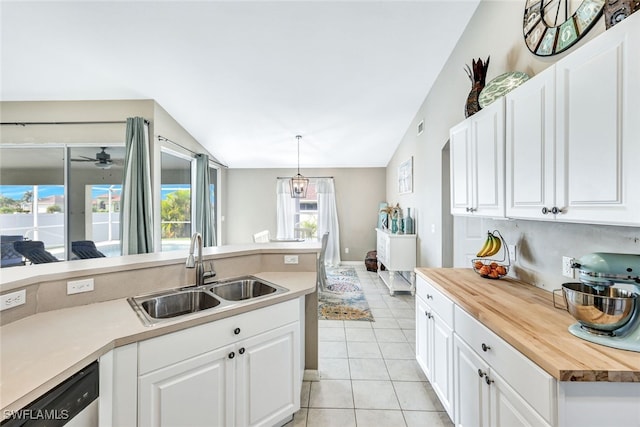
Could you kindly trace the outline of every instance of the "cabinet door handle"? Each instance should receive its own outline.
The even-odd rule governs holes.
[[[432,318],[432,314],[429,312],[425,312],[428,319],[431,319]]]
[[[542,214],[547,215],[550,211],[547,207],[543,207],[542,210]]]
[[[240,348],[238,351],[239,354],[242,355],[245,353],[245,348],[243,347],[244,348]]]
[[[491,380],[488,376],[489,375],[485,376],[485,381],[487,385],[492,385],[490,384],[494,382],[494,380]]]
[[[433,301],[433,295],[429,294],[427,294],[426,297],[428,299],[432,299]]]
[[[476,211],[476,209],[472,207],[468,207],[467,206],[466,211],[471,213],[475,211]]]
[[[478,369],[478,374],[480,378],[484,377],[486,374],[480,369]]]
[[[551,210],[551,213],[555,215],[561,213],[561,210],[557,207],[554,206]]]
[[[235,353],[234,352],[230,352],[232,353],[229,353],[228,357],[230,358],[228,359],[233,359],[235,357]]]
[[[241,331],[241,329],[239,328],[235,328],[234,330],[234,334],[237,335],[239,335]]]
[[[490,349],[492,348],[484,343],[482,343],[481,347],[484,352],[486,352]]]

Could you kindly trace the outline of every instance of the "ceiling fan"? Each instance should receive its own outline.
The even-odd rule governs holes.
[[[111,159],[111,155],[106,152],[107,147],[100,147],[101,151],[95,154],[95,158],[84,156],[78,156],[81,158],[72,158],[71,161],[78,162],[94,162],[95,166],[102,169],[108,169],[114,164],[121,164],[121,159]]]

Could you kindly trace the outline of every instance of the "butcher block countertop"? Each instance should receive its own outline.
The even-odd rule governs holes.
[[[640,353],[611,348],[591,343],[576,337],[568,332],[567,328],[576,321],[567,311],[554,308],[551,293],[526,283],[506,277],[499,280],[491,280],[482,278],[471,269],[429,268],[416,268],[416,273],[425,279],[446,295],[456,304],[555,378],[560,381],[640,382]]]

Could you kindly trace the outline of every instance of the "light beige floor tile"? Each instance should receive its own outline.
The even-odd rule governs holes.
[[[397,322],[400,328],[408,330],[409,329],[415,329],[416,327],[416,322],[415,318],[411,318],[413,319],[396,319]]]
[[[346,330],[351,329],[372,329],[372,321],[345,321],[344,324],[345,324],[345,328]]]
[[[396,343],[378,342],[383,358],[388,359],[406,359],[410,360],[415,359],[415,353],[411,346],[407,342],[401,343]]]
[[[374,342],[353,342],[347,341],[347,346],[348,358],[382,358],[382,355],[378,346],[378,343]]]
[[[388,309],[387,305],[382,298],[378,299],[371,298],[371,300],[367,295],[367,299],[369,306],[372,310],[377,308],[384,309]]]
[[[286,424],[284,425],[287,427],[306,427],[307,425],[307,408],[302,408],[294,414],[293,420]]]
[[[374,317],[374,318],[378,319],[385,318],[394,318],[394,317],[391,310],[387,308],[371,308],[371,312]]]
[[[453,427],[454,425],[451,421],[446,412],[403,411],[404,416],[408,427]]]
[[[318,328],[318,337],[319,341],[345,341],[345,332],[344,328]]]
[[[335,341],[333,342],[328,341],[318,342],[319,351],[318,349],[319,358],[348,358],[347,351],[346,342]]]
[[[402,331],[405,336],[407,340],[410,344],[415,344],[416,338],[416,330],[414,329],[402,329]]]
[[[321,319],[319,320],[318,321],[318,327],[321,328],[343,328],[344,326],[344,321],[340,320],[327,320]]]
[[[352,382],[355,407],[359,409],[401,409],[391,381],[380,381],[354,380]]]
[[[376,336],[372,328],[349,328],[345,330],[346,332],[346,340],[349,342],[376,342]]]
[[[406,425],[402,411],[396,410],[374,410],[356,409],[356,418],[358,427],[406,427]],[[422,427],[428,426],[425,423]]]
[[[323,381],[311,383],[311,387],[309,407],[312,408],[354,408],[351,381],[347,380],[321,380]]]
[[[390,380],[386,365],[385,364],[383,359],[371,359],[349,358],[349,364],[351,375],[351,379],[356,380]]]
[[[426,377],[416,360],[401,360],[385,359],[385,361],[391,380],[396,381],[427,381]]]
[[[350,379],[349,359],[345,358],[320,358],[319,361],[319,369],[318,369],[321,380],[330,379]]]
[[[385,342],[402,342],[406,343],[407,339],[401,329],[375,329],[375,335],[378,343]]]
[[[317,409],[311,408],[308,410],[307,421],[307,427],[356,427],[355,411],[352,409]]]
[[[395,329],[400,329],[400,326],[397,320],[393,318],[376,318],[376,322],[371,326],[375,329],[390,329],[388,328]]]
[[[399,309],[391,308],[390,310],[394,318],[399,319],[415,319],[415,310],[411,308],[405,308]]]
[[[442,411],[444,410],[431,386],[426,382],[406,382],[394,381],[393,383],[398,399],[403,410],[434,411]]]
[[[308,407],[309,403],[310,390],[311,382],[307,381],[303,381],[301,391],[301,402],[300,404],[302,408],[304,408]]]

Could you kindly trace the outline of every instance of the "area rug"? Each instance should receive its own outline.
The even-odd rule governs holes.
[[[319,319],[328,320],[351,320],[374,321],[370,308],[362,290],[356,271],[353,267],[338,267],[334,268],[327,268],[327,281],[326,290],[318,290],[318,313]]]

